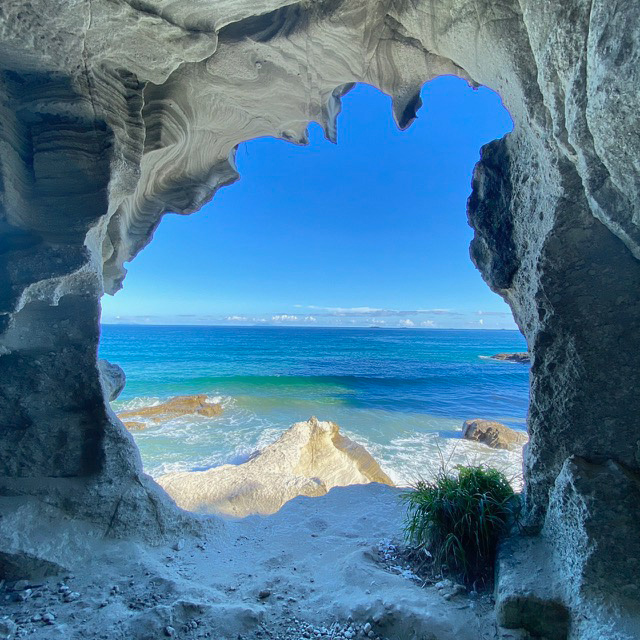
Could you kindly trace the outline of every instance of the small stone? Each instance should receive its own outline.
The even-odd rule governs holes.
[[[38,613],[38,614],[33,615],[31,619],[32,622],[38,622],[42,621],[42,615]]]
[[[436,583],[435,583],[434,587],[439,590],[442,590],[447,588],[451,588],[453,585],[452,581],[447,579],[445,579]]]
[[[46,613],[42,615],[42,621],[50,625],[54,624],[55,619],[55,615],[53,613],[47,612]]]
[[[164,633],[166,637],[173,637],[175,634],[175,628],[169,625],[166,625],[164,629]]]
[[[375,633],[371,630],[367,633],[367,635],[369,638],[373,638],[375,637]]]
[[[29,582],[26,580],[18,580],[13,586],[13,591],[21,591],[26,590],[29,586]]]
[[[0,618],[0,637],[6,638],[14,634],[17,630],[17,626],[14,621],[9,618]]]
[[[72,602],[76,600],[80,597],[80,593],[76,592],[69,592],[64,595],[64,602],[68,603]]]
[[[180,551],[184,548],[185,542],[184,544],[184,540],[181,539],[174,543],[174,544],[172,548],[176,551]]]
[[[65,593],[70,591],[70,589],[67,585],[63,584],[62,583],[59,587],[58,592],[61,593]]]
[[[368,622],[364,625],[363,630],[364,634],[368,634],[372,627],[370,623]]]
[[[264,589],[266,590],[261,590],[258,595],[258,598],[262,600],[263,600],[267,598],[271,595],[271,592],[272,591]]]

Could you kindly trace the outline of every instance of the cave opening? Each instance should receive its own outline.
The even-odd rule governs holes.
[[[284,141],[262,139],[242,144],[235,155],[241,182],[221,192],[194,217],[166,216],[154,235],[154,241],[131,263],[123,291],[103,298],[102,357],[125,368],[127,386],[112,406],[138,443],[146,471],[165,485],[176,472],[204,473],[226,464],[240,465],[278,439],[292,425],[313,416],[339,424],[342,433],[364,446],[383,468],[385,480],[403,486],[435,474],[445,457],[449,465],[482,463],[501,468],[520,490],[522,446],[495,449],[460,439],[464,421],[484,418],[524,432],[528,402],[528,365],[493,362],[494,353],[527,351],[507,305],[488,289],[468,257],[472,235],[464,211],[480,146],[511,131],[512,121],[496,93],[484,88],[474,90],[462,79],[446,76],[430,81],[422,90],[423,109],[408,131],[400,131],[390,118],[390,100],[371,86],[359,85],[343,97],[338,146],[328,144],[318,126],[311,127],[308,146],[299,149]],[[208,505],[174,487],[169,491],[181,506],[215,513],[218,504],[235,516],[223,495]],[[176,396],[191,396],[175,411],[163,403]],[[237,514],[251,513],[245,500]],[[206,482],[223,483],[220,476]]]

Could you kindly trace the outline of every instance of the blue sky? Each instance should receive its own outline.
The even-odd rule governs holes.
[[[350,326],[465,328],[516,328],[508,306],[485,285],[469,258],[468,249],[472,234],[464,212],[473,170],[481,145],[508,132],[513,125],[498,96],[484,87],[474,91],[459,79],[443,76],[423,88],[423,106],[415,123],[405,132],[398,131],[391,117],[390,98],[362,84],[344,97],[336,146],[325,140],[318,125],[310,126],[310,144],[304,148],[267,137],[240,145],[236,158],[241,180],[219,191],[213,201],[193,216],[166,215],[152,241],[130,265],[123,291],[103,298],[103,323]]]

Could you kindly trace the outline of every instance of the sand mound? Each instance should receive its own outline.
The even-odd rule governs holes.
[[[277,440],[242,465],[226,465],[202,472],[177,472],[162,476],[156,480],[183,509],[207,513],[217,513],[241,517],[253,514],[274,514],[288,501],[297,496],[322,496],[334,487],[375,482],[391,485],[394,484],[364,447],[340,434],[338,425],[312,418],[306,422],[296,423]]]
[[[141,425],[140,419],[148,419],[155,423],[159,423],[186,415],[198,415],[208,417],[213,417],[221,414],[223,410],[221,405],[209,402],[205,394],[177,396],[162,404],[148,407],[119,412],[118,416],[128,428],[134,429],[145,428],[137,425]],[[137,420],[129,420],[133,417]]]

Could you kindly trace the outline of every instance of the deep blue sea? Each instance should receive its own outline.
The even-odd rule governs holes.
[[[188,416],[134,433],[146,471],[155,476],[169,471],[204,469],[226,463],[238,463],[274,440],[293,423],[313,416],[338,423],[343,433],[364,445],[398,484],[404,485],[431,474],[444,461],[448,464],[486,462],[517,475],[521,467],[520,453],[496,451],[460,439],[463,420],[474,418],[493,419],[524,430],[528,399],[528,366],[487,359],[492,353],[526,351],[526,344],[519,331],[406,329],[164,326],[103,325],[100,356],[120,365],[127,374],[127,385],[113,407],[117,411],[156,404],[175,395],[204,393],[224,405],[224,414],[215,418]]]

